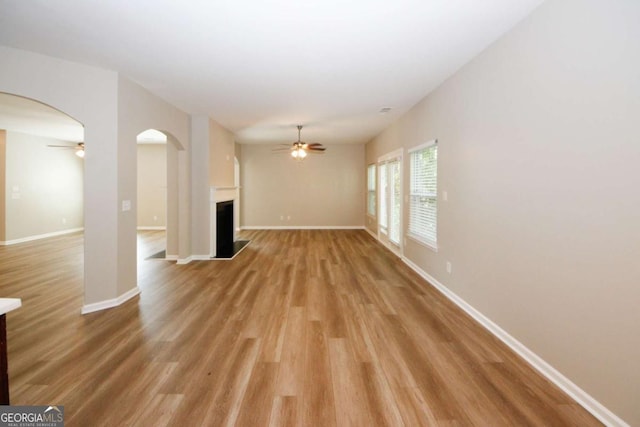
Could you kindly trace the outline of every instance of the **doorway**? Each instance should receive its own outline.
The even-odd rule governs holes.
[[[48,284],[53,293],[71,291],[83,295],[84,253],[84,126],[66,114],[50,106],[35,100],[16,95],[0,92],[0,246],[6,246],[5,255],[20,251],[30,254],[45,254],[38,261],[38,265],[57,273]],[[38,284],[30,282],[30,277],[27,281],[23,277],[20,284],[25,289]],[[3,271],[0,277],[9,280],[10,271]]]
[[[139,260],[149,258],[166,259],[167,202],[167,135],[155,129],[148,129],[137,135],[137,226],[137,251]]]
[[[383,155],[378,160],[378,198],[379,202],[378,215],[378,240],[393,252],[399,256],[402,255],[402,154],[402,149]]]

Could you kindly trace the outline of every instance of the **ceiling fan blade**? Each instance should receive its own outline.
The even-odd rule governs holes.
[[[320,147],[324,144],[316,143],[308,143],[310,144],[306,144],[310,147]]]
[[[47,145],[47,147],[62,148],[73,149],[77,148],[77,146],[61,145]]]
[[[327,149],[323,147],[310,147],[306,150],[313,151],[324,151]]]

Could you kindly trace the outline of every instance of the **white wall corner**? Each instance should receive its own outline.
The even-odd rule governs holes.
[[[101,301],[96,303],[87,304],[82,307],[81,314],[87,314],[119,306],[120,305],[139,294],[140,294],[140,289],[136,286],[118,297],[113,299]]]
[[[628,424],[562,374],[531,350],[452,291],[423,270],[405,256],[401,256],[403,262],[433,286],[446,297],[463,310],[525,360],[534,368],[545,377],[565,392],[584,408],[604,424],[610,427],[630,427]]]

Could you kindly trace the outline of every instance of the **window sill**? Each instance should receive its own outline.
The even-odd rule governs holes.
[[[427,240],[421,237],[411,234],[407,234],[407,237],[411,240],[437,253],[438,252],[438,248],[437,243],[430,241]]]

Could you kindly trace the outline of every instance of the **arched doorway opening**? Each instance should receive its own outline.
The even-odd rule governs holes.
[[[84,244],[83,240],[84,220],[84,145],[84,126],[68,115],[48,105],[26,97],[0,92],[0,246],[6,246],[2,253],[3,258],[27,253],[37,258],[39,262],[28,265],[29,273],[12,288],[16,295],[5,295],[17,297],[27,295],[43,282],[47,282],[49,291],[54,298],[63,295],[74,295],[70,309],[75,312],[81,306],[84,293]],[[11,282],[10,275],[20,272],[15,262],[11,272],[1,271],[0,277]]]
[[[167,201],[167,191],[168,187],[167,174],[167,135],[155,129],[148,129],[137,135],[137,202],[138,260],[148,257],[166,259]]]
[[[178,154],[183,148],[177,139],[168,131],[153,129],[147,129],[136,136],[137,148],[136,152],[137,182],[136,188],[137,194],[136,212],[137,216],[137,247],[138,261],[149,259],[161,259],[175,261],[179,260],[179,221]]]

